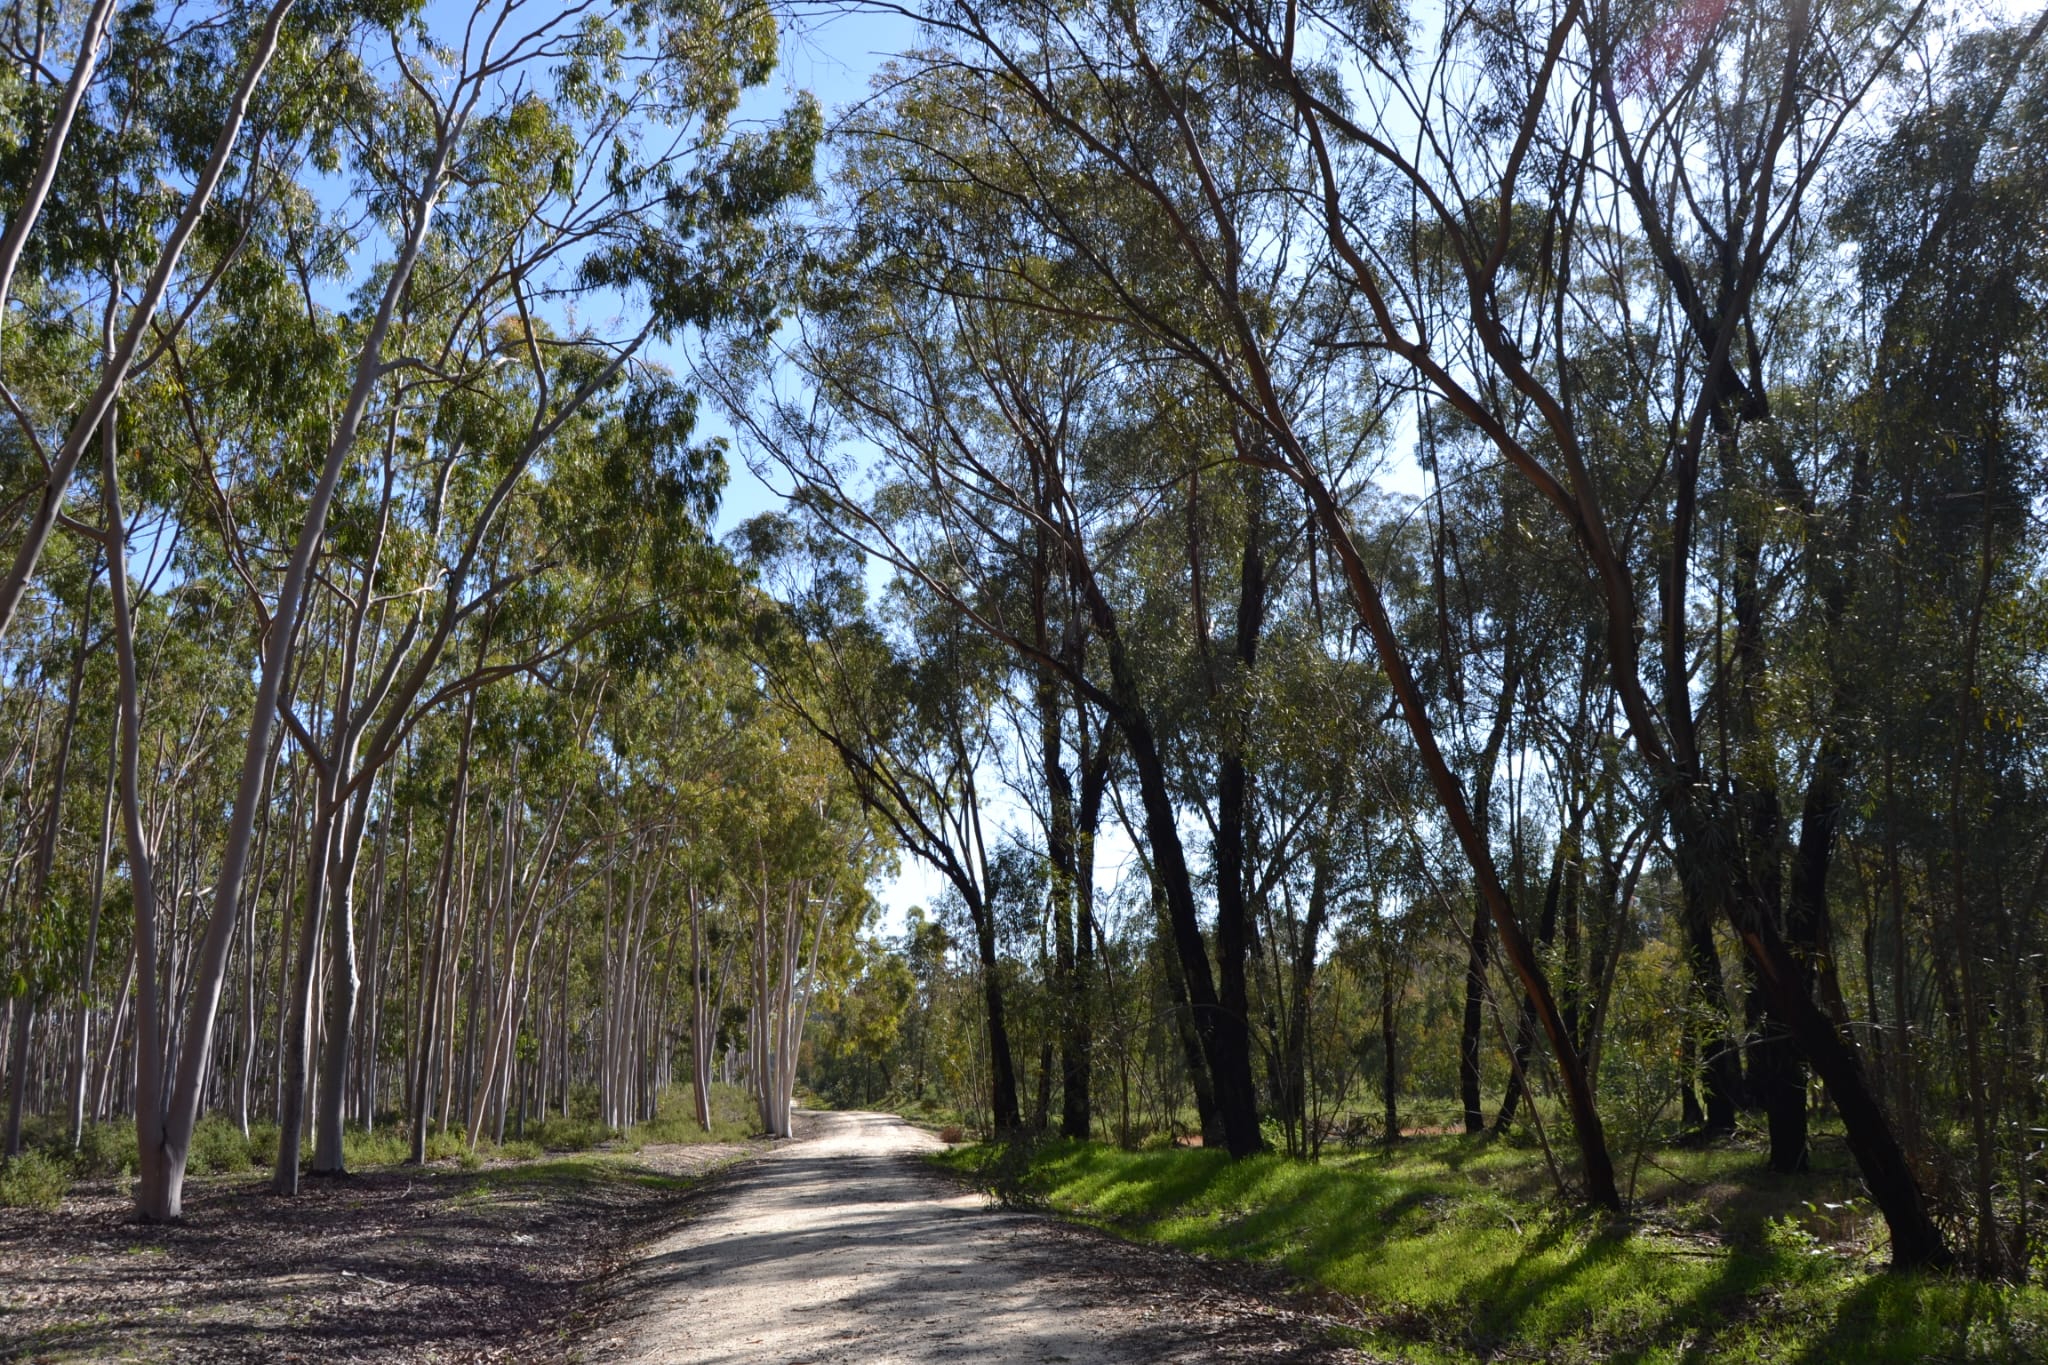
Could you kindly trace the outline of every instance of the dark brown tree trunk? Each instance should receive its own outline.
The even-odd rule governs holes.
[[[1108,697],[1110,718],[1117,726],[1138,782],[1144,829],[1155,881],[1164,890],[1171,944],[1177,955],[1195,1027],[1210,1074],[1225,1144],[1233,1156],[1246,1156],[1264,1149],[1252,1072],[1249,1026],[1245,1013],[1224,1008],[1211,968],[1167,772],[1112,608],[1086,565],[1075,565],[1077,584],[1085,595],[1096,634],[1105,646],[1112,688]]]
[[[1007,1026],[992,908],[977,892],[968,902],[975,930],[990,1048],[991,1120],[997,1134],[1013,1133],[1022,1127],[1012,1046]]]
[[[1032,1132],[1043,1133],[1048,1130],[1050,1118],[1051,1079],[1053,1071],[1054,1047],[1051,1033],[1047,1032],[1041,1042],[1038,1064],[1036,1095],[1031,1124]]]
[[[1165,890],[1155,880],[1153,886],[1155,920],[1175,1031],[1196,1103],[1198,1123],[1205,1146],[1222,1147],[1225,1141],[1213,1085],[1200,1036],[1196,1028],[1179,955],[1173,944],[1173,933]]]
[[[1243,1051],[1244,1112],[1240,1121],[1249,1121],[1250,1135],[1228,1133],[1234,1155],[1264,1147],[1258,1128],[1255,1097],[1251,1095],[1248,970],[1247,965],[1252,911],[1246,891],[1246,850],[1253,778],[1244,757],[1242,738],[1250,707],[1242,689],[1249,688],[1265,616],[1267,588],[1263,556],[1262,474],[1249,470],[1248,511],[1234,635],[1234,653],[1241,667],[1235,694],[1221,699],[1230,714],[1218,769],[1216,842],[1217,920],[1216,934],[1220,1021],[1228,1021],[1231,1047]]]
[[[1718,1137],[1734,1132],[1743,1092],[1740,1050],[1726,1028],[1730,1005],[1714,930],[1728,899],[1725,879],[1731,870],[1724,864],[1703,867],[1694,850],[1706,839],[1696,831],[1677,834],[1682,818],[1674,811],[1674,863],[1681,880],[1680,908],[1686,960],[1692,978],[1694,1003],[1713,1023],[1692,1025],[1693,1042],[1699,1056],[1701,1087],[1704,1094],[1703,1136]]]
[[[1041,774],[1046,790],[1046,849],[1051,871],[1049,893],[1054,952],[1050,982],[1052,1034],[1057,1036],[1061,1082],[1061,1134],[1085,1139],[1089,1130],[1089,1074],[1083,1059],[1085,1026],[1076,950],[1076,898],[1080,891],[1074,788],[1063,758],[1065,706],[1059,671],[1042,665],[1034,681],[1034,699],[1038,715]],[[1043,657],[1058,655],[1067,673],[1079,672],[1081,639],[1077,621],[1053,621],[1054,575],[1047,489],[1041,479],[1038,505],[1041,526],[1034,538],[1032,592],[1036,646]],[[1049,1119],[1049,1065],[1043,1066],[1036,1126],[1043,1130]]]
[[[1467,955],[1460,1036],[1459,1081],[1466,1134],[1476,1134],[1485,1130],[1481,1066],[1487,969],[1489,964],[1491,913],[1484,895],[1475,895]],[[1473,811],[1484,837],[1491,826],[1491,799],[1495,768],[1511,721],[1518,684],[1520,663],[1513,610],[1510,606],[1503,648],[1503,675],[1495,713],[1477,761],[1474,776]],[[1441,633],[1447,656],[1450,650],[1447,626]]]
[[[1583,1060],[1565,1026],[1544,969],[1514,915],[1485,836],[1475,820],[1464,789],[1442,754],[1426,704],[1376,584],[1346,524],[1344,512],[1303,462],[1294,466],[1343,568],[1351,594],[1415,745],[1425,774],[1473,872],[1480,895],[1488,907],[1505,956],[1532,1003],[1557,1062],[1580,1154],[1588,1202],[1618,1212],[1620,1197],[1601,1121],[1587,1081]]]
[[[1527,1085],[1528,1070],[1535,1039],[1535,1020],[1533,1007],[1525,997],[1519,1013],[1505,1098],[1491,1130],[1497,1135],[1505,1133],[1511,1125]],[[1573,825],[1561,837],[1555,850],[1539,924],[1539,943],[1547,951],[1555,941],[1560,895],[1567,876],[1566,867],[1577,859],[1577,844],[1589,806],[1581,806],[1574,814]]]

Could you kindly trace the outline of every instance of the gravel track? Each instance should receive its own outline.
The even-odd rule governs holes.
[[[611,1282],[590,1355],[610,1365],[836,1365],[840,1362],[1067,1362],[1072,1365],[1132,1362],[1359,1362],[1366,1357],[1334,1344],[1326,1321],[1246,1285],[1256,1277],[1244,1267],[1219,1267],[1178,1253],[1133,1245],[1044,1217],[996,1210],[917,1158],[941,1144],[892,1115],[799,1114],[798,1141],[744,1165],[700,1195],[695,1217],[653,1245]]]

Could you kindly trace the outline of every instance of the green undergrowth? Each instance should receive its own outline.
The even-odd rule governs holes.
[[[70,1176],[64,1164],[34,1150],[27,1150],[18,1156],[0,1163],[0,1207],[36,1209],[50,1211],[58,1207],[69,1186]]]
[[[631,1154],[652,1145],[743,1142],[757,1131],[750,1098],[740,1087],[713,1087],[711,1132],[704,1132],[696,1122],[691,1091],[685,1086],[662,1093],[654,1119],[618,1131],[573,1105],[570,1116],[529,1117],[523,1125],[508,1124],[504,1141],[480,1140],[473,1151],[460,1128],[429,1130],[425,1145],[427,1161],[477,1169],[490,1162],[544,1163],[554,1158],[583,1153]],[[136,1128],[132,1120],[87,1123],[74,1150],[65,1126],[41,1117],[26,1124],[24,1157],[0,1165],[0,1207],[55,1208],[75,1180],[132,1179],[138,1168]],[[246,1135],[225,1115],[204,1116],[195,1127],[188,1157],[187,1176],[242,1176],[274,1168],[280,1131],[273,1122],[253,1123]],[[410,1157],[410,1126],[394,1118],[367,1130],[351,1121],[343,1137],[344,1163],[353,1172],[400,1166]],[[302,1161],[312,1160],[311,1135],[301,1142]]]
[[[711,1127],[708,1133],[697,1124],[692,1087],[679,1087],[661,1093],[654,1120],[633,1125],[623,1136],[624,1144],[632,1148],[648,1145],[741,1142],[761,1131],[751,1094],[742,1087],[713,1083],[710,1096]]]
[[[2001,1361],[2048,1358],[2048,1292],[1942,1277],[1888,1274],[1880,1264],[1881,1225],[1853,1198],[1838,1153],[1826,1151],[1813,1177],[1771,1177],[1754,1149],[1658,1150],[1633,1225],[1611,1223],[1571,1210],[1549,1193],[1540,1153],[1483,1138],[1410,1139],[1388,1153],[1351,1153],[1310,1164],[1267,1155],[1234,1164],[1221,1152],[1187,1149],[1132,1152],[1096,1144],[1047,1141],[1021,1153],[981,1145],[935,1156],[1014,1204],[1041,1205],[1125,1235],[1212,1256],[1264,1262],[1351,1299],[1368,1323],[1363,1344],[1376,1352],[1418,1362],[1532,1357],[1558,1361],[1811,1362]]]
[[[871,1102],[843,1103],[830,1096],[806,1091],[799,1098],[805,1107],[834,1111],[888,1113],[928,1128],[965,1127],[968,1120],[960,1111],[933,1098],[893,1093]]]

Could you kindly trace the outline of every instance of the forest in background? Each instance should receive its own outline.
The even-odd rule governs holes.
[[[2048,1119],[2048,799],[2038,738],[2048,651],[2040,417],[2048,18],[1894,3],[1111,4],[935,2],[865,102],[834,112],[774,89],[780,13],[748,3],[124,5],[13,4],[0,80],[0,526],[0,840],[6,1189],[117,1150],[146,1218],[177,1218],[196,1141],[227,1128],[272,1154],[281,1194],[397,1131],[413,1160],[502,1141],[552,1119],[622,1130],[687,1090],[707,1130],[715,1082],[745,1086],[762,1131],[786,1134],[799,1081],[832,1102],[911,1104],[982,1130],[1317,1156],[1437,1127],[1535,1140],[1567,1201],[1622,1212],[1649,1144],[1761,1141],[1755,1164],[1796,1180],[1824,1142],[1852,1164],[1891,1262],[2039,1281]],[[731,457],[789,497],[718,544],[709,531]],[[882,924],[872,889],[914,859],[945,889],[903,926]]]

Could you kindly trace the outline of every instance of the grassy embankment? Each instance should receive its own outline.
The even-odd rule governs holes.
[[[1220,1152],[1184,1149],[1132,1152],[1097,1144],[1053,1142],[1002,1163],[1006,1186],[1063,1214],[1130,1237],[1213,1256],[1271,1263],[1304,1283],[1344,1295],[1370,1350],[1409,1362],[1496,1359],[1775,1362],[2003,1361],[2048,1358],[2048,1291],[1883,1272],[1882,1225],[1855,1190],[1838,1138],[1819,1139],[1814,1174],[1790,1178],[1768,1174],[1755,1144],[1652,1151],[1642,1170],[1635,1217],[1613,1225],[1571,1210],[1551,1195],[1540,1152],[1504,1143],[1460,1137],[1409,1138],[1390,1150],[1341,1154],[1312,1165],[1269,1156],[1233,1164]],[[935,1159],[986,1181],[999,1164],[992,1148],[958,1148]]]

